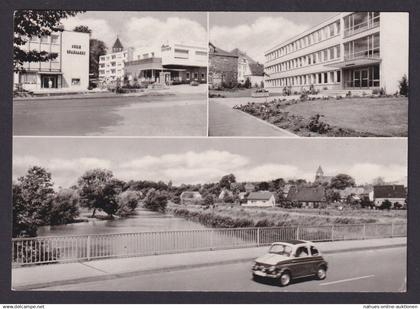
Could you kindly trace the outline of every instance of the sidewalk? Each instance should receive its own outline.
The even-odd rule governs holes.
[[[276,126],[239,110],[233,109],[232,107],[238,104],[245,104],[250,100],[247,98],[231,98],[227,99],[209,99],[209,136],[260,136],[269,137],[273,136],[288,137],[297,137],[297,135]],[[259,101],[264,102],[266,98],[253,98],[253,101]]]
[[[250,265],[255,258],[267,252],[268,247],[259,247],[255,248],[247,248],[211,251],[204,251],[174,254],[113,259],[96,260],[87,262],[56,264],[24,267],[12,269],[12,289],[17,290],[22,290],[40,288],[59,285],[103,280],[133,276],[150,273],[164,272],[189,268],[224,264],[244,262],[249,261]],[[391,247],[406,246],[406,238],[388,238],[384,239],[361,240],[317,243],[317,245],[324,255],[332,254],[350,251],[379,249]]]

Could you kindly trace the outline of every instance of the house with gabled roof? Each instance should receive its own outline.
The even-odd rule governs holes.
[[[403,206],[405,205],[405,201],[407,197],[407,193],[405,187],[402,185],[379,185],[373,187],[373,198],[375,206],[378,207],[386,200],[390,201],[394,207],[399,205]]]
[[[314,187],[310,187],[300,186],[302,187],[293,186],[289,191],[287,196],[287,200],[291,201],[293,203],[297,203],[303,207],[312,208],[318,208],[326,203],[326,199],[325,188],[321,186]]]
[[[247,202],[241,205],[246,206],[269,207],[275,207],[275,203],[276,203],[275,197],[273,193],[268,191],[259,191],[255,192],[250,192],[247,198]]]

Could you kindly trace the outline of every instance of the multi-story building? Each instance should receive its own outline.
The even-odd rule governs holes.
[[[26,51],[44,51],[57,56],[54,59],[43,62],[27,62],[23,64],[21,71],[14,74],[14,84],[19,87],[29,91],[52,91],[63,88],[75,90],[87,90],[89,83],[89,34],[85,33],[69,31],[60,31],[47,36],[35,36],[25,39],[28,41],[20,48]]]
[[[267,75],[265,79],[265,86],[268,90],[281,92],[284,87],[291,87],[292,91],[299,91],[312,87],[322,90],[332,89],[337,90],[344,90],[358,89],[367,90],[377,88],[382,88],[388,93],[395,93],[398,89],[398,82],[404,74],[408,76],[408,13],[382,12],[347,12],[341,13],[306,31],[294,37],[271,48],[265,52],[265,71]]]
[[[99,61],[99,81],[106,83],[110,83],[114,82],[118,79],[122,80],[124,76],[124,62],[128,60],[128,52],[129,51],[125,50],[118,37],[117,38],[112,48],[112,52],[108,54],[100,56]]]
[[[139,81],[146,81],[167,83],[171,82],[186,83],[193,81],[204,83],[207,81],[207,71],[208,55],[206,47],[193,44],[176,43],[172,42],[163,44],[158,47],[146,47],[131,49],[128,52],[128,57],[125,63],[124,69],[124,73],[130,80],[135,78]]]

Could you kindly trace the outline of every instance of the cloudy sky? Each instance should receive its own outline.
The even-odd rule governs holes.
[[[339,14],[332,12],[313,12],[309,13],[295,12],[284,12],[280,13],[274,12],[243,13],[237,12],[220,12],[216,13],[210,13],[209,19],[210,29],[210,41],[217,46],[228,51],[237,48],[245,52],[255,60],[264,63],[264,52],[277,44],[290,38],[316,25],[333,16]]]
[[[149,45],[155,46],[161,44],[166,41],[176,40],[178,42],[207,44],[207,12],[138,12],[116,11],[89,11],[83,14],[79,14],[74,17],[62,20],[66,30],[71,30],[78,25],[85,25],[92,29],[92,33],[91,37],[104,41],[110,50],[118,34],[124,47],[139,47]]]
[[[30,166],[39,165],[48,169],[51,173],[56,186],[66,187],[76,183],[78,177],[90,168],[104,168],[112,170],[115,176],[124,180],[161,180],[167,182],[171,180],[174,184],[214,182],[229,173],[234,173],[238,181],[259,181],[270,180],[281,177],[288,179],[304,178],[313,181],[315,171],[320,164],[326,175],[335,175],[339,173],[347,173],[354,177],[358,184],[364,184],[377,177],[382,177],[387,181],[396,181],[405,184],[407,172],[407,139],[374,139],[366,138],[326,139],[306,138],[294,139],[235,139],[219,138],[197,139],[176,139],[94,138],[32,138],[14,137],[13,178],[24,175]]]

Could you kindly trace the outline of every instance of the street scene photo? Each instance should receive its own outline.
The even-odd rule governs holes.
[[[408,13],[393,12],[209,12],[209,136],[324,137],[408,137],[408,39]]]
[[[48,136],[56,135],[63,136],[207,136],[207,68],[208,60],[207,37],[207,12],[193,12],[55,11],[15,11],[13,51],[14,55],[13,128],[14,135],[27,136],[37,135]]]
[[[12,289],[18,291],[29,290],[86,291],[245,291],[309,292],[406,292],[407,200],[407,140],[403,138],[290,139],[254,138],[231,139],[221,138],[151,138],[13,137],[13,196]]]

